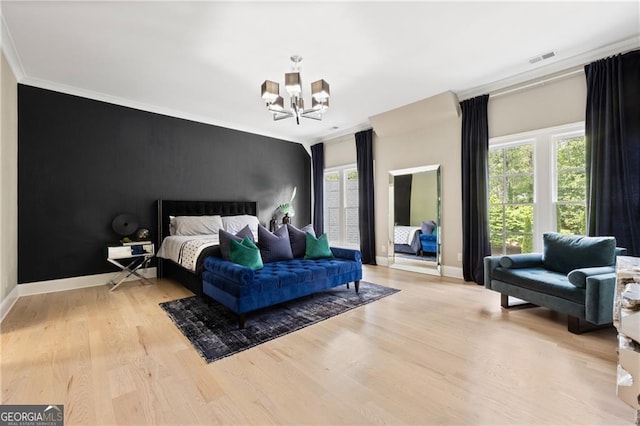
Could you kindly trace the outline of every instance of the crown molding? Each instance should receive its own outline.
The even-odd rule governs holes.
[[[5,21],[4,17],[1,12],[1,7],[0,10],[0,41],[1,39],[0,47],[5,56],[10,67],[16,79],[16,81],[20,83],[25,77],[24,69],[18,55],[12,38]]]
[[[331,133],[312,139],[308,144],[313,145],[319,143],[329,143],[333,140],[349,135],[352,135],[360,131],[370,129],[373,127],[370,121],[366,120],[355,125],[344,129],[338,129]]]
[[[576,69],[596,60],[612,55],[629,51],[640,48],[640,35],[637,35],[576,55],[549,64],[532,70],[516,74],[512,76],[483,85],[468,89],[458,91],[457,94],[460,101],[472,98],[481,95],[494,92],[524,84],[553,74],[557,74],[572,69]]]

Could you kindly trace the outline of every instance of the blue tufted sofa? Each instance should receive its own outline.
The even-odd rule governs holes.
[[[244,327],[246,313],[345,284],[354,282],[355,292],[359,291],[359,282],[362,278],[361,253],[355,249],[331,248],[334,258],[310,260],[299,258],[288,260],[266,263],[263,268],[255,271],[249,268],[218,257],[211,256],[205,259],[203,277],[203,293],[225,306],[238,315],[240,329]]]
[[[506,308],[514,307],[509,304],[509,296],[567,314],[569,331],[576,334],[610,325],[613,319],[613,303],[615,288],[615,260],[617,255],[623,255],[627,250],[615,247],[615,237],[588,237],[545,232],[543,236],[544,249],[542,253],[532,253],[501,256],[489,256],[484,258],[484,283],[486,288],[501,293],[501,307]]]

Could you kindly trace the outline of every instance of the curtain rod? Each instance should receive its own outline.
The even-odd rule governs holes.
[[[503,89],[499,89],[492,93],[492,92],[489,93],[490,99],[502,96],[508,94],[547,84],[551,82],[569,77],[574,75],[580,73],[584,72],[584,66],[580,66],[549,77],[529,82]]]

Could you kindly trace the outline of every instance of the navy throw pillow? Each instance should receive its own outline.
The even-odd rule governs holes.
[[[273,233],[260,224],[258,227],[258,247],[260,251],[263,263],[267,263],[285,260],[289,260],[293,259],[288,230],[287,226],[283,226]]]
[[[306,225],[301,230],[290,224],[287,225],[292,253],[294,258],[302,258],[305,256],[306,248],[306,234],[307,232],[311,234],[315,237],[316,235],[312,224]]]
[[[254,236],[250,229],[249,225],[247,225],[235,234],[235,235],[231,233],[224,230],[219,230],[219,240],[220,248],[223,259],[230,260],[230,242],[232,239],[240,243],[244,237],[248,237],[252,242],[255,242]]]

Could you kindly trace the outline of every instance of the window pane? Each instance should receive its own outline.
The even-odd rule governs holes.
[[[559,173],[557,177],[557,197],[558,201],[586,201],[586,174],[583,170],[579,172],[569,172]]]
[[[490,236],[491,251],[491,255],[498,255],[505,254],[504,250],[503,243],[502,233],[491,233]]]
[[[502,203],[504,200],[503,195],[504,197],[503,181],[502,177],[491,177],[489,180],[489,203]]]
[[[507,192],[507,197],[506,202],[511,203],[533,203],[533,175],[529,175],[527,176],[511,176],[506,178]]]
[[[529,253],[533,251],[533,240],[532,235],[528,235],[516,234],[507,233],[506,238],[506,254]]]
[[[529,144],[505,148],[505,164],[506,168],[505,173],[509,174],[518,173],[533,173],[533,146]]]
[[[533,229],[533,205],[505,205],[505,228],[508,232],[531,233]]]
[[[340,208],[327,208],[325,215],[325,231],[327,235],[329,242],[336,241],[340,241]]]
[[[556,209],[557,219],[557,231],[561,233],[580,235],[586,235],[586,207],[583,205],[574,205],[558,204]]]
[[[358,208],[357,207],[353,208],[346,208],[346,229],[345,242],[349,244],[359,244],[360,240],[359,239],[358,214]]]
[[[577,168],[585,169],[585,141],[584,136],[570,138],[557,140],[556,143],[556,147],[557,169],[559,170]]]
[[[489,214],[490,232],[497,232],[502,233],[503,227],[503,208],[502,204],[498,205],[491,205],[489,209]]]
[[[357,171],[352,171],[345,173],[347,174],[346,187],[346,207],[357,207],[359,204],[359,184]],[[357,219],[355,223],[357,224]]]
[[[503,161],[504,149],[493,149],[489,151],[489,165],[490,175],[500,175],[504,173],[504,166]]]

